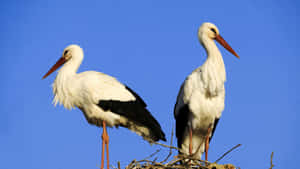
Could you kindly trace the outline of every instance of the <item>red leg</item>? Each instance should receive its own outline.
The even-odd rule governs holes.
[[[189,154],[192,155],[193,146],[192,141],[192,130],[190,126],[189,128],[189,141],[190,139],[189,148]]]
[[[107,142],[106,147],[107,161],[107,169],[109,169],[109,154],[108,143]]]
[[[103,127],[105,135],[105,141],[106,147],[107,161],[107,169],[109,169],[109,145],[108,147],[109,141],[109,137],[107,133],[105,121],[103,124]]]
[[[205,161],[208,161],[208,156],[209,142],[209,136],[211,131],[211,127],[209,127],[207,133],[205,143]]]
[[[104,167],[104,156],[105,142],[105,136],[104,132],[105,134],[104,127],[105,123],[103,120],[103,131],[101,139],[102,137],[102,146],[101,161],[101,169],[105,168]]]

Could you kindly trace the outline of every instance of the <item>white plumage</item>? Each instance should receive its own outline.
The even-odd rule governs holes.
[[[165,136],[159,124],[146,108],[146,105],[142,99],[133,91],[128,87],[121,83],[111,76],[98,72],[92,71],[88,71],[77,74],[77,71],[83,59],[83,51],[78,45],[70,45],[64,50],[63,55],[49,71],[47,72],[43,78],[45,78],[62,65],[65,65],[59,70],[53,85],[54,105],[61,104],[67,109],[71,109],[77,107],[83,112],[86,118],[89,123],[98,126],[103,126],[104,130],[103,138],[105,143],[108,144],[108,136],[106,132],[105,126],[122,126],[130,129],[140,135],[146,140],[150,142],[161,140],[159,139],[166,141]],[[103,168],[103,159],[102,164],[101,168]]]
[[[239,57],[223,39],[222,39],[216,26],[210,23],[204,23],[199,29],[198,34],[199,40],[207,52],[207,59],[204,64],[192,72],[186,79],[182,85],[179,92],[174,110],[174,114],[176,121],[176,135],[178,139],[178,146],[183,151],[181,153],[188,155],[194,154],[196,158],[201,159],[201,155],[205,150],[205,143],[207,139],[212,137],[214,130],[224,108],[225,91],[224,84],[226,80],[226,72],[222,56],[215,43],[214,39],[221,43],[222,45],[237,57]]]
[[[111,76],[98,72],[92,71],[88,71],[77,74],[76,72],[80,65],[83,59],[83,51],[79,46],[75,45],[71,45],[64,50],[68,51],[67,55],[72,55],[71,59],[59,70],[55,80],[53,84],[54,105],[61,104],[68,109],[74,108],[75,106],[79,108],[84,110],[85,115],[88,121],[95,125],[102,126],[102,120],[106,121],[107,125],[110,126],[120,125],[120,115],[109,112],[105,113],[101,108],[97,106],[99,100],[109,100],[132,101],[136,101],[135,97],[127,90],[124,85]],[[92,121],[97,118],[98,123]]]
[[[66,75],[62,72],[65,71],[61,69],[58,74],[53,84],[53,93],[55,97],[53,101],[55,105],[58,103],[62,104],[65,108],[70,109],[76,106],[77,107],[83,109],[85,114],[88,121],[95,125],[102,126],[101,122],[96,124],[96,122],[92,122],[94,119],[105,120],[108,126],[115,126],[121,124],[120,115],[114,114],[110,111],[106,112],[97,106],[100,100],[108,100],[131,101],[136,101],[135,97],[127,90],[126,90],[125,86],[112,77],[99,72],[89,71],[78,74],[70,78],[73,79],[64,80]]]

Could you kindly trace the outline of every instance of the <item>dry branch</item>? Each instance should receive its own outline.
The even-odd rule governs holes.
[[[272,152],[271,155],[271,159],[270,163],[271,165],[269,169],[272,169],[274,166],[273,162],[273,158],[274,152]]]
[[[222,155],[222,156],[215,161],[215,163],[217,163],[228,154],[232,151],[242,145],[240,144],[239,144],[235,146]]]
[[[166,162],[172,154],[172,148],[170,148],[169,153],[166,158],[162,161],[160,162],[162,163]],[[171,137],[170,146],[173,146],[173,139],[174,131],[174,127],[172,128]]]

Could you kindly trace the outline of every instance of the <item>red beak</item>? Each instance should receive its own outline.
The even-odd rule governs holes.
[[[53,65],[49,71],[41,78],[44,79],[52,73],[62,65],[66,62],[66,59],[62,57],[54,64],[56,65]]]
[[[220,35],[217,35],[215,39],[218,43],[219,43],[226,49],[238,58],[240,58],[237,54],[230,46]]]

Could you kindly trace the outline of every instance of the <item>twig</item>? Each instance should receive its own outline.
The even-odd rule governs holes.
[[[159,152],[160,152],[161,149],[157,149],[154,153],[150,154],[148,157],[144,158],[145,160],[148,159],[152,158],[153,156]]]
[[[228,154],[232,151],[242,145],[240,144],[239,144],[235,146],[225,153],[213,163],[217,163],[222,159]]]
[[[178,148],[173,146],[169,146],[161,143],[156,142],[152,142],[152,144],[154,144],[162,146],[168,148],[175,149],[179,151],[180,151],[182,150]]]
[[[126,168],[126,169],[130,169],[132,165],[134,165],[136,162],[135,158]]]
[[[162,163],[166,162],[172,154],[172,149],[171,147],[169,153],[166,158],[162,161],[160,162]],[[171,137],[170,146],[173,146],[173,139],[174,131],[174,127],[172,128]]]
[[[272,152],[271,155],[271,162],[270,160],[271,167],[268,169],[272,169],[274,166],[273,162],[273,158],[274,152]]]
[[[117,165],[118,163],[118,169],[121,169],[120,165],[120,161],[118,161]]]

